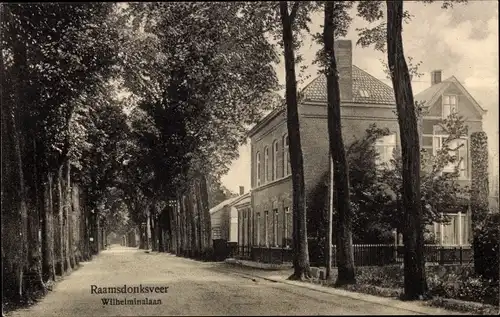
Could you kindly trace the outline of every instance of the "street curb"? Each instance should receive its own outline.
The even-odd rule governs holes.
[[[292,268],[292,264],[275,264],[261,263],[250,261],[240,260],[232,258],[228,258],[224,260],[225,263],[245,267],[259,269],[263,270],[274,271],[287,270]]]
[[[380,297],[368,294],[344,290],[343,289],[329,288],[306,282],[302,282],[270,278],[248,273],[244,273],[233,271],[230,272],[242,276],[257,278],[276,283],[286,284],[308,289],[327,294],[335,295],[367,302],[383,306],[404,310],[418,314],[429,315],[449,315],[453,312],[453,315],[468,315],[471,313],[466,313],[446,310],[442,308],[423,306],[416,309],[408,308],[408,302],[398,302],[393,298]]]

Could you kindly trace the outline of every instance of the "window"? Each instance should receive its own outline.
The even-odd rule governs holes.
[[[449,222],[435,225],[436,235],[437,240],[440,244],[445,245],[468,245],[469,236],[468,238],[469,231],[468,228],[468,219],[466,214],[457,214],[446,214],[449,218]]]
[[[278,247],[278,209],[274,209],[273,212],[273,230],[274,246]]]
[[[268,211],[264,211],[264,238],[265,246],[267,246],[269,245],[268,228],[268,223],[269,213]]]
[[[221,231],[220,227],[216,227],[212,229],[212,239],[216,240],[217,239],[221,239]]]
[[[359,90],[359,93],[361,97],[368,98],[370,97],[369,93],[365,90]]]
[[[265,147],[264,152],[264,171],[265,175],[264,176],[265,182],[266,184],[269,180],[269,148],[267,147]]]
[[[283,177],[288,176],[291,172],[290,164],[289,149],[289,140],[288,135],[285,135],[283,138],[283,145],[284,143],[283,150]]]
[[[260,244],[260,212],[257,212],[256,215],[256,245],[259,246]]]
[[[278,142],[276,139],[273,143],[273,159],[272,174],[273,180],[279,179],[278,178],[278,168],[277,163],[278,155]]]
[[[290,245],[290,235],[289,222],[291,214],[290,211],[289,207],[285,207],[284,210],[284,219],[283,223],[284,229],[284,245],[285,247],[289,247]]]
[[[257,152],[256,157],[256,180],[257,186],[260,186],[261,182],[261,169],[260,154],[261,153]]]
[[[449,150],[449,154],[456,157],[455,162],[451,162],[444,167],[443,170],[444,173],[452,173],[455,171],[455,167],[458,165],[460,173],[459,176],[460,179],[468,179],[468,143],[466,138],[461,138],[450,141],[448,145]],[[433,135],[433,142],[432,146],[433,150],[433,155],[436,156],[438,152],[444,145],[448,136],[444,135]]]
[[[377,165],[390,162],[390,161],[393,157],[393,152],[396,147],[396,134],[394,133],[380,138],[376,140],[375,147],[378,154],[377,162]]]
[[[447,118],[452,113],[458,112],[457,111],[457,96],[453,95],[447,95],[443,96],[442,109],[442,115],[443,119]]]

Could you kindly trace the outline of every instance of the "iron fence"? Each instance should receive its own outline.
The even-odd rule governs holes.
[[[354,244],[353,249],[355,266],[381,266],[395,264],[402,264],[404,261],[404,246],[400,245],[378,244]],[[290,263],[293,259],[293,250],[290,248],[257,246],[240,246],[230,245],[230,256],[237,258],[266,263]],[[449,264],[458,264],[463,265],[468,263],[472,260],[473,252],[472,247],[467,245],[461,246],[425,245],[424,251],[426,262],[430,264],[444,265]],[[312,255],[310,249],[310,257],[311,265],[321,265],[325,262],[323,256]],[[332,262],[333,266],[336,266],[337,258],[336,246],[332,246],[332,253],[333,257]]]

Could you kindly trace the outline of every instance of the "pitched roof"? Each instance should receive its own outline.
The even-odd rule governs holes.
[[[435,84],[430,87],[419,93],[414,97],[415,101],[423,102],[423,106],[430,107],[435,103],[437,99],[451,84],[455,84],[459,88],[463,94],[469,98],[474,106],[481,114],[485,114],[486,110],[482,108],[479,104],[470,94],[465,88],[458,80],[454,75],[448,78],[437,84]]]
[[[429,102],[435,97],[433,96],[439,95],[441,91],[443,91],[449,86],[449,82],[445,80],[437,84],[435,84],[431,86],[423,91],[415,95],[414,98],[415,101],[422,102],[424,106],[429,106]]]
[[[233,205],[237,203],[243,199],[250,196],[250,193],[246,193],[246,194],[230,198],[223,201],[217,205],[213,207],[209,210],[210,214],[212,214],[220,210],[226,206],[231,205]]]
[[[353,64],[352,68],[353,90],[353,100],[349,102],[359,103],[380,104],[395,104],[394,92],[392,88],[378,79]],[[324,102],[327,101],[326,75],[320,75],[310,82],[302,91],[305,100]]]
[[[353,92],[353,100],[347,101],[353,103],[372,104],[395,105],[395,101],[394,92],[392,88],[363,70],[352,64]],[[300,91],[304,101],[313,101],[326,103],[327,99],[326,76],[320,74]],[[286,104],[284,100],[283,106],[275,109],[256,124],[248,131],[247,136],[251,137],[271,120],[286,110]]]

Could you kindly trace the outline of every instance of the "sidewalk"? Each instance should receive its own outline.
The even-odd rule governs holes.
[[[228,259],[224,261],[234,267],[230,270],[235,274],[247,277],[258,278],[273,282],[286,284],[308,289],[319,292],[329,294],[340,296],[395,308],[407,310],[417,314],[434,315],[470,315],[470,313],[465,313],[439,308],[429,306],[424,302],[405,302],[397,299],[377,296],[324,286],[307,282],[293,281],[287,279],[293,272],[289,265],[278,265],[259,263],[251,261],[238,260],[234,259]]]

